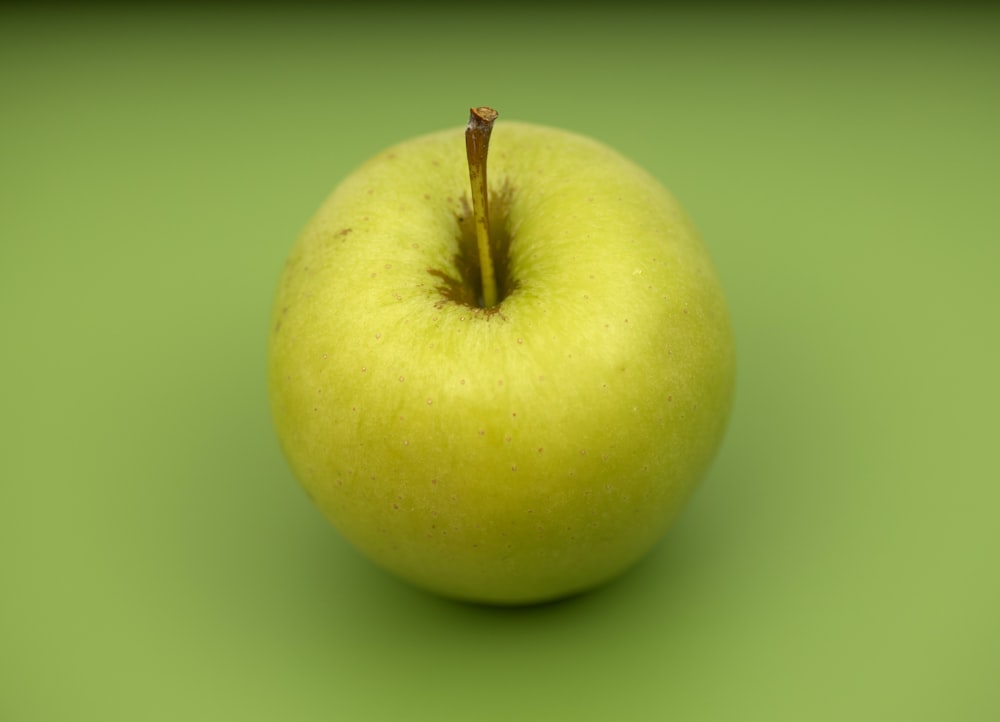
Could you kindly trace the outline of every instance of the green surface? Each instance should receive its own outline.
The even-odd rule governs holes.
[[[69,10],[52,7],[0,10],[0,298],[4,316],[0,384],[0,720],[380,720],[384,719],[993,720],[1000,718],[1000,477],[997,466],[1000,269],[1000,14],[971,9],[803,11],[543,11],[492,6],[479,36],[493,58],[474,60],[467,16],[458,10],[372,11],[370,17],[305,10]],[[677,194],[702,230],[727,289],[739,346],[739,384],[732,426],[716,466],[664,544],[620,583],[569,602],[518,612],[461,606],[414,591],[370,566],[337,537],[293,481],[270,428],[264,385],[266,325],[278,272],[297,232],[335,184],[365,157],[408,136],[463,123],[469,104],[497,106],[504,117],[563,126],[598,138],[645,165]]]

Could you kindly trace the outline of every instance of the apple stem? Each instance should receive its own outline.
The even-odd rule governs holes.
[[[465,137],[475,224],[482,280],[482,302],[485,309],[496,306],[498,299],[496,277],[491,250],[490,227],[488,205],[487,160],[489,141],[494,122],[498,115],[497,111],[488,107],[470,108],[470,118],[466,130]]]

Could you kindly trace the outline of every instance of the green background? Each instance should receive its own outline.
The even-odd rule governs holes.
[[[1000,475],[997,462],[1000,282],[1000,14],[971,6],[806,10],[785,6],[542,10],[494,3],[480,9],[376,7],[366,13],[258,6],[209,10],[5,6],[0,13],[0,712],[1,720],[665,720],[1000,720]],[[274,440],[263,386],[268,309],[285,254],[310,214],[344,174],[378,150],[416,134],[463,124],[471,104],[493,104],[504,117],[561,126],[599,138],[649,168],[682,199],[710,246],[729,297],[739,348],[739,389],[729,433],[714,468],[665,542],[630,574],[596,593],[538,609],[504,610],[459,605],[417,592],[372,567],[342,541],[297,488]]]

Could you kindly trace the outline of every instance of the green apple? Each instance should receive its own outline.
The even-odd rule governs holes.
[[[418,138],[386,150],[346,178],[319,210],[295,244],[280,279],[269,338],[269,393],[277,434],[292,470],[314,502],[349,541],[376,563],[418,586],[453,598],[495,604],[528,604],[566,596],[601,585],[630,567],[662,537],[715,455],[730,411],[734,377],[733,341],[724,298],[705,248],[676,200],[649,174],[599,142],[561,130],[514,122],[498,124],[492,139],[487,192],[485,157],[494,115],[475,109],[464,142],[459,129]]]

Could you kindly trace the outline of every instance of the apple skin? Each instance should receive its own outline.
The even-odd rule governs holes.
[[[294,246],[280,280],[270,330],[268,384],[276,432],[295,476],[332,524],[368,558],[417,586],[452,598],[494,604],[528,604],[569,596],[607,582],[635,563],[662,537],[717,452],[731,406],[735,367],[732,335],[722,291],[703,244],[677,202],[654,178],[615,152],[578,134],[534,125],[500,121],[492,136],[489,163],[491,222],[506,254],[506,296],[488,312],[458,298],[474,281],[469,281],[469,177],[461,130],[424,136],[382,152],[347,178],[324,203]]]

